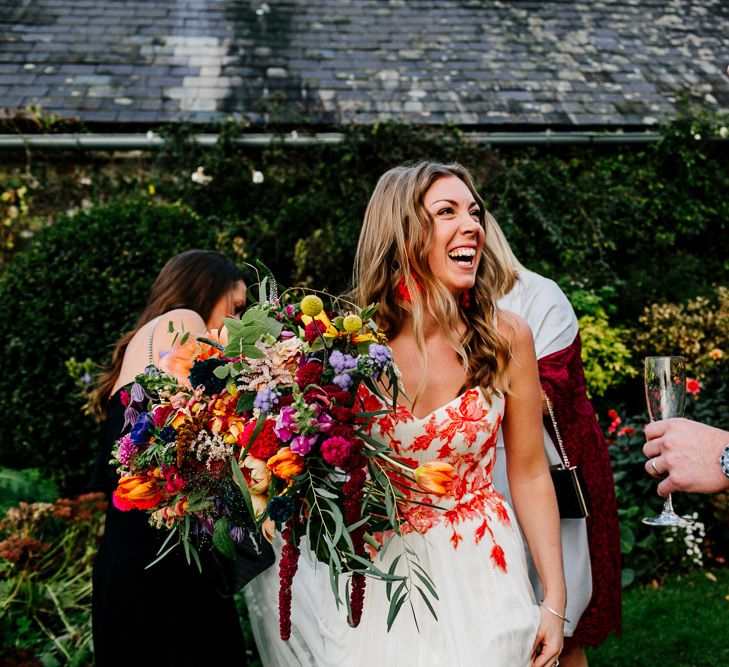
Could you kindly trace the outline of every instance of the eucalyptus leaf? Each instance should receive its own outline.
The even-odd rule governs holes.
[[[229,532],[229,523],[227,517],[222,517],[215,521],[213,533],[213,544],[223,555],[231,559],[235,559],[235,546]]]
[[[388,570],[388,574],[392,575],[396,572],[397,566],[402,554],[398,554],[393,560]],[[391,593],[392,589],[393,581],[388,581],[386,585],[386,596],[389,601],[391,598]]]
[[[394,597],[393,598],[390,603],[390,606],[387,618],[387,632],[389,632],[393,624],[395,619],[407,597],[407,595],[402,595],[399,599]]]

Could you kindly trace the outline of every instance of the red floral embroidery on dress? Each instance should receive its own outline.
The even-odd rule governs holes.
[[[493,412],[480,389],[471,389],[423,419],[416,419],[405,406],[398,405],[397,410],[373,419],[368,428],[369,434],[388,443],[398,455],[399,459],[414,467],[426,461],[435,459],[444,460],[454,466],[456,478],[449,495],[442,497],[403,490],[404,495],[418,501],[431,503],[444,509],[414,503],[406,512],[407,523],[403,528],[403,534],[416,530],[423,534],[437,524],[443,524],[451,530],[450,541],[455,550],[463,539],[462,524],[467,521],[478,522],[472,538],[477,545],[485,539],[490,545],[489,558],[494,567],[506,572],[507,564],[503,548],[497,543],[491,524],[494,519],[507,527],[510,523],[509,515],[503,499],[493,488],[491,478],[495,457],[495,447],[503,411]],[[384,404],[363,385],[358,393],[364,410],[373,411],[384,409]]]

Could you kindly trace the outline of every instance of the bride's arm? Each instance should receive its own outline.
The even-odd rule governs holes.
[[[525,321],[510,313],[501,316],[500,331],[510,339],[513,353],[508,365],[508,375],[510,392],[507,396],[503,430],[507,459],[507,471],[513,504],[523,533],[526,539],[544,590],[544,600],[541,609],[541,621],[534,647],[541,645],[541,653],[532,663],[539,667],[552,665],[557,658],[563,642],[563,622],[555,613],[564,615],[566,599],[561,551],[559,518],[556,500],[543,444],[541,394],[535,351],[531,331]]]

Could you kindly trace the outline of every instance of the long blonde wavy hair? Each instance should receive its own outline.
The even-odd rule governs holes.
[[[373,302],[380,304],[375,318],[385,334],[392,339],[399,333],[408,317],[412,319],[418,354],[424,369],[422,382],[413,399],[414,404],[423,391],[427,369],[427,359],[423,327],[425,311],[429,312],[441,326],[462,362],[467,378],[461,391],[478,385],[487,393],[509,391],[505,368],[511,353],[509,343],[496,326],[496,299],[512,288],[516,273],[505,259],[502,246],[495,253],[489,242],[489,226],[494,219],[489,215],[468,171],[460,165],[422,162],[413,166],[399,166],[388,171],[379,179],[367,207],[355,257],[351,297],[361,308]],[[486,234],[469,308],[464,308],[430,269],[428,255],[433,232],[433,220],[423,203],[426,192],[437,179],[455,175],[466,185],[479,205],[479,220]],[[403,278],[412,299],[406,306],[399,297],[398,287]],[[463,337],[458,334],[464,323],[467,327]]]

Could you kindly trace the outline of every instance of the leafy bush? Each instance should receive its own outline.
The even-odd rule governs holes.
[[[40,467],[67,489],[83,489],[96,448],[97,427],[81,410],[76,378],[70,377],[65,364],[73,357],[90,358],[101,364],[108,361],[112,343],[133,323],[161,266],[174,254],[193,247],[215,247],[216,231],[201,217],[182,205],[153,205],[147,201],[124,201],[61,219],[36,234],[27,250],[17,254],[5,275],[0,280],[0,349],[0,390],[5,418],[0,422],[0,464],[16,468]]]
[[[94,433],[92,424],[79,414],[82,371],[69,378],[62,368],[73,357],[81,364],[106,360],[109,345],[130,322],[162,261],[182,248],[198,245],[215,246],[239,260],[262,257],[283,282],[339,290],[347,287],[364,208],[379,176],[389,167],[426,158],[461,162],[472,170],[482,193],[523,263],[560,283],[582,318],[586,368],[591,391],[600,410],[622,401],[630,414],[642,409],[640,384],[628,382],[643,353],[631,332],[652,325],[637,322],[646,304],[716,298],[711,285],[729,285],[729,266],[720,243],[706,243],[706,237],[723,239],[729,230],[729,154],[709,139],[717,133],[719,119],[689,113],[663,128],[663,141],[643,146],[500,148],[471,144],[454,128],[421,128],[388,124],[347,129],[342,144],[295,148],[276,141],[262,148],[241,147],[232,141],[245,130],[231,123],[220,127],[221,139],[213,149],[203,149],[190,140],[193,129],[181,125],[165,131],[170,141],[160,153],[121,163],[99,152],[67,154],[65,170],[60,157],[41,159],[30,166],[38,184],[27,215],[55,218],[54,210],[89,207],[91,200],[106,201],[133,190],[144,198],[132,204],[116,203],[55,222],[11,262],[8,277],[0,281],[0,316],[10,325],[0,336],[7,354],[0,363],[0,384],[6,412],[14,417],[0,425],[1,463],[21,467],[47,462],[66,479],[90,448],[84,437]],[[42,420],[29,397],[50,386],[55,399],[46,403]],[[0,166],[0,181],[11,186],[24,166]],[[152,220],[161,216],[167,221],[158,230]],[[161,204],[183,200],[187,206]],[[691,313],[672,311],[672,318]]]
[[[684,303],[663,303],[648,305],[639,320],[641,327],[637,334],[636,349],[646,354],[667,355],[685,355],[690,363],[699,363],[712,355],[723,355],[725,350],[729,353],[729,287],[719,285],[710,296],[699,296]]]
[[[611,325],[605,312],[597,315],[585,315],[578,319],[582,343],[582,357],[589,396],[603,396],[613,387],[622,385],[627,379],[637,376],[638,371],[630,364],[632,355],[626,343],[628,334],[626,330]]]
[[[102,494],[86,494],[73,499],[58,499],[53,502],[20,502],[17,507],[10,508],[0,524],[0,661],[7,665],[23,656],[26,660],[21,664],[36,664],[37,659],[46,665],[75,664],[91,664],[91,570],[98,540],[101,534],[106,503]],[[31,473],[25,482],[30,485],[35,478]]]
[[[59,496],[58,489],[51,479],[38,468],[33,468],[22,470],[16,470],[9,468],[0,468],[0,515],[4,514],[8,509],[22,501],[27,502],[33,500],[45,502],[50,502]]]

